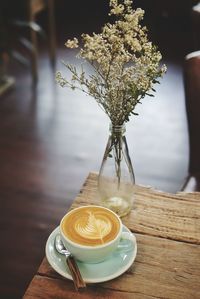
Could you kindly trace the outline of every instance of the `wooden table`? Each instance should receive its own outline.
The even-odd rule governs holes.
[[[128,271],[119,277],[107,282],[91,285],[77,293],[74,288],[73,282],[64,278],[55,272],[44,258],[36,274],[33,278],[23,298],[53,298],[57,299],[78,298],[118,298],[122,299],[126,298],[135,299],[166,298],[195,299],[200,298],[200,193],[180,193],[175,195],[156,191],[146,187],[140,186],[135,186],[135,201],[133,209],[129,215],[123,218],[123,223],[136,235],[138,247],[138,253],[135,261]],[[89,204],[98,204],[97,199],[97,174],[90,173],[79,194],[73,203],[71,208]]]

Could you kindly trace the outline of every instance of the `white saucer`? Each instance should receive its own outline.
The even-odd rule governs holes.
[[[127,240],[122,240],[120,243],[121,246],[106,260],[100,263],[92,264],[80,262],[77,261],[77,263],[83,278],[86,283],[97,283],[107,281],[115,278],[119,276],[127,270],[128,270],[134,261],[137,253],[137,245],[136,240],[134,246],[131,241]],[[72,280],[72,277],[66,263],[66,257],[58,253],[54,247],[54,241],[55,237],[59,232],[59,227],[57,227],[50,235],[47,241],[46,246],[46,256],[49,263],[55,271],[64,277]],[[123,226],[123,231],[130,232],[126,226]]]

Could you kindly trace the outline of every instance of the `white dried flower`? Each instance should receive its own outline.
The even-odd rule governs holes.
[[[98,103],[106,113],[114,125],[120,125],[129,120],[131,113],[133,113],[137,103],[146,95],[152,95],[153,85],[158,82],[157,78],[161,77],[166,71],[166,65],[160,66],[160,62],[162,58],[161,54],[156,48],[148,39],[146,27],[142,27],[140,23],[144,15],[144,11],[139,8],[135,10],[132,9],[132,0],[110,0],[110,11],[109,15],[114,15],[118,19],[112,24],[108,23],[103,26],[101,34],[81,34],[83,46],[80,50],[78,56],[91,64],[94,70],[93,74],[87,76],[84,69],[79,73],[74,66],[65,63],[65,65],[72,75],[71,80],[64,79],[59,71],[57,74],[56,79],[62,87],[69,87],[73,89],[79,89],[95,98]],[[75,37],[73,40],[68,40],[65,45],[69,48],[78,48],[78,41]]]
[[[118,15],[123,13],[124,9],[124,6],[120,4],[120,5],[117,6],[112,9],[111,10],[110,14]]]
[[[78,43],[78,39],[76,38],[75,38],[72,40],[68,39],[65,44],[66,47],[69,48],[78,48],[79,47]]]

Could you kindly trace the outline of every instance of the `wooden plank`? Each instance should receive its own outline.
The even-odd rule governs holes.
[[[199,280],[200,274],[200,246],[186,243],[169,240],[160,238],[137,234],[138,252],[136,260],[129,270],[121,276],[113,280],[104,283],[87,286],[87,290],[82,292],[75,297],[78,298],[169,298],[173,299],[193,298],[195,299],[200,298],[200,284]],[[48,263],[46,259],[44,259],[38,271],[37,275],[33,280],[24,297],[25,298],[73,298],[74,292],[73,283],[57,274]]]
[[[200,285],[199,281],[200,273],[200,249],[199,222],[200,216],[199,193],[171,195],[140,186],[135,186],[135,205],[129,216],[123,218],[123,222],[133,231],[141,233],[136,233],[138,245],[138,253],[135,262],[126,273],[115,279],[104,283],[87,286],[87,289],[75,294],[72,282],[62,277],[53,270],[45,258],[40,267],[37,274],[33,279],[24,297],[25,298],[70,298],[74,297],[79,298],[165,298],[177,299],[188,298],[200,299]],[[86,180],[80,193],[75,200],[71,208],[87,204],[99,204],[99,199],[97,193],[97,175],[92,172]],[[43,291],[41,295],[41,287]]]
[[[101,285],[90,286],[85,289],[78,292],[75,291],[72,283],[71,282],[38,276],[36,275],[32,282],[31,288],[29,288],[23,298],[29,299],[33,298],[48,299],[53,299],[57,298],[62,299],[70,299],[74,298],[79,299],[85,299],[89,298],[96,299],[101,299],[103,298],[108,299],[112,298],[119,299],[133,299],[133,293],[129,292],[121,293],[123,292],[101,288]],[[144,296],[140,294],[134,294],[134,299],[144,299],[153,298],[148,296]]]
[[[132,231],[144,234],[177,240],[196,244],[200,244],[200,193],[188,193],[170,194],[158,191],[145,187],[139,186],[135,186],[135,202],[132,210],[130,214],[122,219],[124,224],[128,226]],[[82,189],[73,204],[72,208],[82,205],[91,204],[100,204],[99,197],[97,191],[97,174],[91,172],[82,188]]]

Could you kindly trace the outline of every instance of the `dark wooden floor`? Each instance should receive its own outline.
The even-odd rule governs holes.
[[[21,297],[41,261],[44,254],[46,240],[51,231],[57,226],[61,218],[78,192],[89,171],[98,171],[107,139],[109,122],[94,100],[79,93],[61,89],[55,84],[54,73],[50,66],[46,49],[40,53],[39,74],[39,82],[35,90],[32,87],[30,71],[22,68],[14,62],[11,68],[11,72],[16,78],[16,86],[0,99],[0,229],[1,244],[0,249],[1,266],[0,271],[0,298],[21,298]],[[182,74],[182,60],[188,50],[188,46],[180,32],[173,32],[173,44],[170,39],[172,36],[170,31],[160,43],[164,53],[164,60],[168,66],[168,72],[158,87],[155,99],[145,99],[143,105],[137,108],[139,116],[133,118],[127,126],[127,138],[136,178],[138,184],[150,185],[158,189],[170,192],[175,192],[179,190],[187,174],[188,156],[188,142]],[[63,58],[73,60],[73,54],[62,47],[57,48],[57,70],[63,69],[60,62]]]

